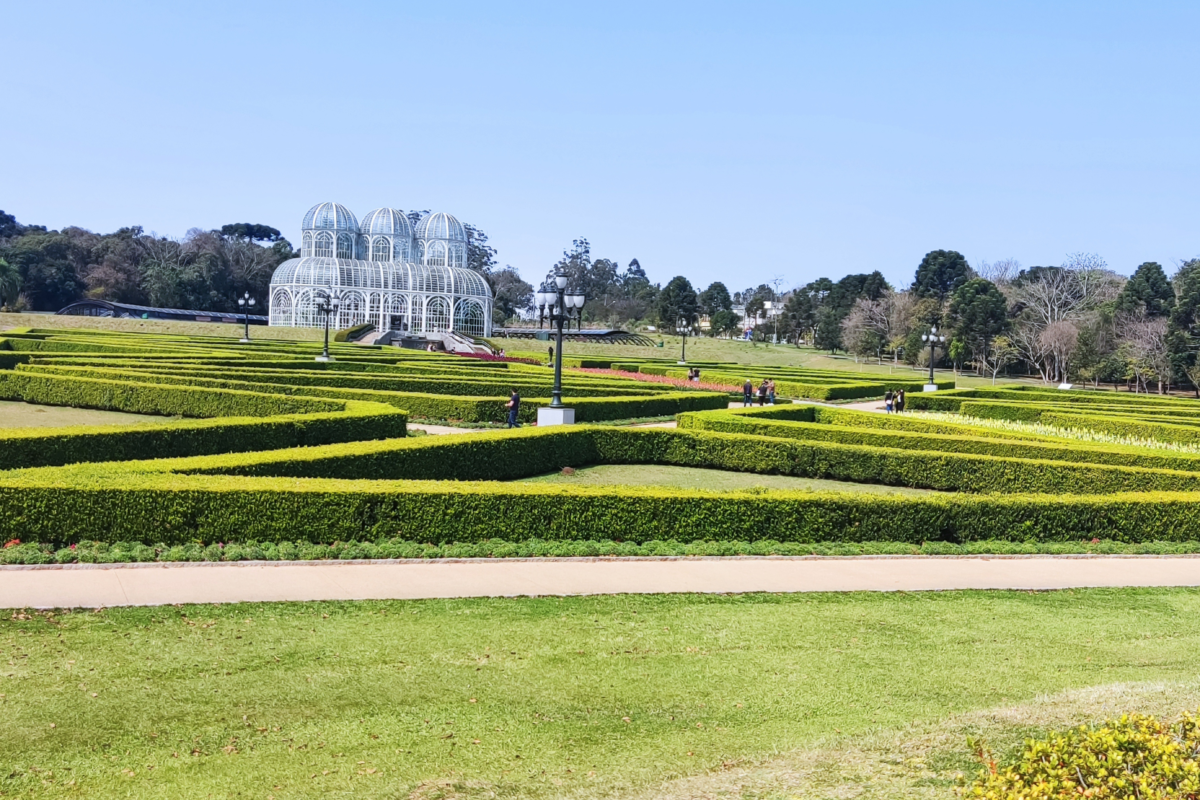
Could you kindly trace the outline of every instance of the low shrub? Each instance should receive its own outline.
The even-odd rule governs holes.
[[[1064,800],[1083,797],[1104,800],[1119,800],[1139,798],[1200,798],[1200,717],[1186,713],[1171,722],[1140,714],[1129,714],[1092,726],[1085,725],[1026,741],[1014,763],[998,767],[982,744],[971,741],[984,764],[983,774],[962,792],[964,796],[992,800],[1027,798],[1034,800]]]

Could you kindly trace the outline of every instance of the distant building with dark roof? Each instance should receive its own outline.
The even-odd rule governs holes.
[[[84,300],[69,305],[58,311],[57,315],[67,315],[118,318],[199,322],[242,323],[248,316],[243,314],[234,312],[217,312],[149,307],[138,305],[100,300]],[[264,325],[268,324],[268,316],[248,315],[249,324]]]

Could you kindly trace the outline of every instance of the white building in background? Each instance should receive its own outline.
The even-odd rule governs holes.
[[[470,336],[491,336],[492,296],[484,277],[467,267],[467,235],[460,221],[446,213],[426,214],[413,226],[404,212],[386,207],[369,212],[360,223],[348,209],[337,203],[322,203],[310,209],[303,219],[300,243],[301,257],[288,260],[276,269],[270,283],[269,325],[287,327],[323,327],[325,318],[316,311],[317,292],[326,288],[341,295],[340,310],[329,326],[342,329],[369,322],[381,331],[391,330],[416,335],[435,335],[454,331]]]

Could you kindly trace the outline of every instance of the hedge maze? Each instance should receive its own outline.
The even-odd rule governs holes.
[[[266,342],[244,345],[192,337],[6,332],[3,353],[22,357],[0,373],[0,398],[171,416],[158,425],[0,430],[0,533],[34,548],[32,560],[69,560],[72,544],[101,542],[158,555],[190,546],[211,559],[216,542],[246,552],[306,553],[305,547],[343,542],[376,543],[343,557],[397,554],[383,542],[415,542],[445,554],[471,544],[470,554],[491,554],[484,544],[528,541],[625,543],[645,548],[656,542],[890,543],[1067,542],[1096,539],[1127,543],[1190,542],[1200,537],[1200,402],[1118,393],[1011,388],[967,389],[910,395],[910,413],[894,416],[808,403],[730,410],[728,395],[589,374],[570,374],[566,391],[586,421],[676,413],[678,429],[588,425],[416,438],[405,436],[409,417],[500,419],[507,390],[516,387],[534,406],[549,394],[549,370],[541,366],[342,345],[329,365],[313,362],[314,345]],[[561,468],[600,464],[680,466],[842,481],[842,491],[691,491],[662,487],[597,487],[519,482]],[[857,483],[931,490],[919,496],[860,492]]]

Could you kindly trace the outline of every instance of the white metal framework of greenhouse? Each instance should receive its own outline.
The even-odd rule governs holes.
[[[324,316],[316,310],[319,293],[330,290],[342,298],[338,313],[330,319],[330,326],[342,329],[369,322],[381,329],[426,336],[452,332],[473,336],[490,336],[492,320],[492,294],[481,274],[467,268],[467,235],[460,221],[446,213],[425,214],[414,226],[403,212],[385,207],[366,214],[361,224],[349,210],[337,203],[322,203],[309,210],[302,221],[301,257],[288,260],[275,269],[270,285],[269,325],[287,327],[318,327],[324,325]]]

